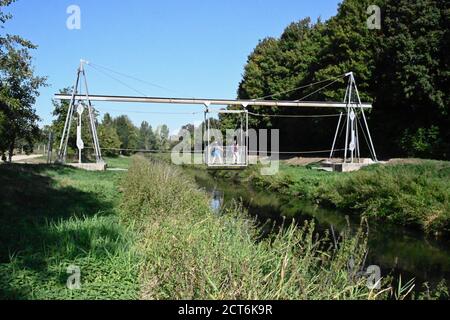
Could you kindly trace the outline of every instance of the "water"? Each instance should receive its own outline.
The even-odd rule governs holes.
[[[428,282],[433,287],[443,279],[450,280],[450,247],[448,241],[430,239],[420,233],[397,226],[370,222],[369,227],[369,252],[367,265],[373,264],[380,266],[383,276],[391,275],[395,277],[401,275],[403,283],[412,278],[416,279],[416,289],[421,289],[421,283]],[[337,232],[346,228],[357,229],[361,220],[357,217],[347,219],[344,213],[332,210],[327,210],[295,198],[288,198],[271,193],[261,192],[249,189],[247,185],[238,184],[228,180],[217,180],[206,172],[198,170],[188,170],[193,174],[198,185],[206,190],[211,196],[211,206],[216,212],[236,201],[241,202],[251,215],[257,217],[262,224],[269,220],[279,224],[283,222],[283,217],[294,219],[300,223],[305,220],[314,220],[320,233],[332,227]]]

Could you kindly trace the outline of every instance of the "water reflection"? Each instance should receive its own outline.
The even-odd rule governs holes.
[[[426,282],[435,285],[443,279],[450,280],[450,247],[448,241],[437,241],[426,237],[421,233],[388,224],[371,222],[369,233],[369,254],[367,263],[381,266],[383,276],[390,274],[394,276],[401,274],[403,279],[415,278],[419,289],[421,283]],[[217,180],[208,174],[201,171],[193,171],[197,184],[205,189],[211,196],[211,206],[216,213],[236,201],[242,202],[250,215],[257,217],[260,224],[268,227],[268,233],[272,224],[266,221],[272,221],[276,224],[281,224],[284,220],[295,219],[296,223],[302,224],[306,220],[314,220],[320,233],[333,227],[338,233],[349,227],[354,230],[360,226],[360,218],[355,216],[347,220],[344,213],[331,210],[327,210],[298,199],[282,197],[273,193],[257,192],[242,185],[225,180]]]
[[[224,195],[223,191],[218,190],[215,188],[211,191],[209,191],[210,196],[211,194],[210,206],[215,213],[220,213],[221,210],[223,206],[224,200]]]

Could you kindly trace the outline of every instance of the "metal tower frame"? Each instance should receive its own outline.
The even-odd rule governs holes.
[[[76,80],[70,100],[70,102],[66,117],[65,123],[58,151],[57,163],[65,164],[66,162],[68,141],[70,134],[71,127],[76,110],[76,106],[79,103],[83,103],[87,106],[89,118],[89,125],[93,143],[93,147],[95,154],[97,163],[101,163],[103,162],[97,131],[93,109],[89,93],[86,74],[84,66],[87,62],[84,60],[80,60],[80,65],[77,71],[77,75]],[[77,90],[84,84],[85,90],[85,94],[83,95]]]
[[[344,164],[350,160],[350,163],[354,163],[355,159],[359,162],[361,158],[360,152],[359,131],[358,123],[360,124],[361,129],[367,140],[368,146],[372,159],[376,162],[378,162],[377,156],[365,114],[364,109],[365,109],[361,101],[359,93],[354,76],[353,71],[346,74],[349,78],[344,100],[346,107],[346,119],[345,126],[346,130],[344,156]],[[343,113],[341,112],[333,142],[332,149],[330,155],[330,161],[334,154],[336,145],[336,144],[341,126],[343,115]],[[359,116],[361,115],[364,122],[363,125],[359,123]],[[364,129],[367,133],[367,137],[364,131]],[[356,97],[356,102],[354,98],[354,97]]]

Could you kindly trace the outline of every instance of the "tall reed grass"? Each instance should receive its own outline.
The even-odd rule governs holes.
[[[259,230],[238,204],[234,207],[226,209],[220,216],[213,214],[210,209],[207,195],[202,191],[179,168],[160,162],[151,162],[141,157],[135,157],[128,173],[122,183],[122,210],[125,220],[134,223],[138,236],[138,248],[143,262],[140,270],[141,298],[146,299],[369,299],[384,298],[388,296],[388,289],[373,291],[367,288],[365,279],[358,276],[356,271],[363,267],[367,243],[363,228],[356,234],[343,233],[336,242],[328,236],[318,238],[313,223],[306,223],[303,227],[287,226],[267,238],[259,239]]]

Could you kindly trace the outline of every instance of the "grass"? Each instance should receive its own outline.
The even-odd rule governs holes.
[[[130,228],[120,222],[118,211],[120,196],[117,186],[121,174],[113,172],[89,172],[63,167],[39,165],[0,165],[0,201],[1,205],[0,226],[0,299],[134,299],[138,297],[138,257],[133,249],[134,235]],[[81,271],[81,290],[70,290],[66,288],[67,268],[71,265],[79,266]]]
[[[88,172],[66,167],[39,165],[0,165],[0,299],[366,299],[403,298],[409,295],[411,286],[392,289],[388,279],[383,279],[383,290],[377,291],[368,289],[364,278],[358,276],[357,271],[364,266],[364,255],[367,249],[367,240],[363,227],[355,235],[344,231],[335,242],[327,234],[319,240],[313,223],[306,223],[301,229],[290,225],[266,238],[260,238],[261,231],[238,204],[219,215],[212,213],[207,195],[198,189],[194,182],[179,169],[166,163],[151,162],[141,157],[135,157],[130,167],[126,158],[112,159],[111,167],[130,169],[127,173],[114,171],[102,172]],[[72,265],[79,266],[81,273],[81,290],[68,290],[66,284],[68,277],[67,268]],[[348,269],[350,261],[354,268]]]
[[[446,236],[450,235],[450,162],[424,161],[417,164],[374,165],[352,173],[331,173],[312,170],[307,167],[300,167],[281,165],[279,174],[272,176],[261,176],[256,168],[251,168],[239,176],[258,187],[306,199],[324,206],[336,208],[348,213],[418,229],[426,233]]]
[[[117,169],[128,169],[130,165],[130,157],[122,156],[119,156],[115,157],[106,157],[104,158],[108,165],[108,168]]]
[[[362,230],[354,235],[343,233],[336,249],[331,248],[329,238],[318,239],[312,222],[301,228],[290,226],[268,238],[259,239],[259,230],[238,206],[228,209],[225,214],[219,216],[212,214],[207,198],[203,192],[199,191],[193,181],[177,168],[162,162],[150,162],[142,158],[135,158],[123,184],[123,209],[124,219],[133,223],[139,236],[139,250],[145,259],[140,271],[141,297],[145,299],[333,299],[366,299],[386,297],[387,291],[377,294],[366,287],[365,280],[348,271],[348,261],[353,261],[357,269],[363,265],[363,257],[367,247],[366,238]]]

